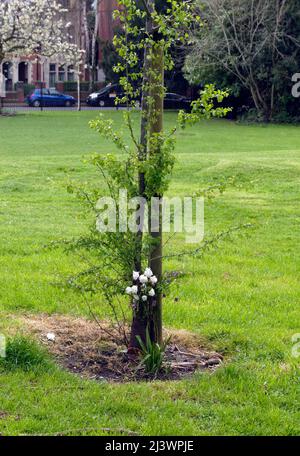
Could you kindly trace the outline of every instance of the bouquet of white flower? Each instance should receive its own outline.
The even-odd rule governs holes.
[[[158,280],[156,276],[155,276],[150,268],[146,268],[143,274],[137,271],[134,271],[132,276],[134,284],[131,286],[126,288],[125,293],[133,297],[133,305],[137,306],[140,301],[145,302],[149,300],[149,298],[154,298],[156,294],[155,290]]]

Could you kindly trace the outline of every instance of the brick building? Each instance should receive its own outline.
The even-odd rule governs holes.
[[[18,83],[35,84],[39,81],[43,81],[45,87],[53,87],[58,83],[62,83],[68,81],[73,82],[75,77],[73,67],[62,64],[52,59],[47,58],[23,57],[11,55],[2,63],[2,71],[6,80],[6,91],[13,91]],[[84,1],[88,6],[89,0],[60,0],[63,6],[68,9],[65,20],[72,23],[70,30],[73,41],[78,45],[80,49],[87,49],[88,44],[85,23],[85,18]],[[117,0],[100,0],[99,5],[99,24],[98,35],[99,41],[105,42],[113,38],[114,29],[113,12],[117,7]],[[101,53],[98,49],[98,62],[96,79],[100,82],[105,81],[105,76],[101,67]],[[83,80],[89,81],[89,71],[83,70]],[[94,0],[90,0],[91,5]],[[86,13],[89,14],[88,8]]]
[[[118,0],[101,0],[99,6],[100,21],[99,24],[99,35],[100,39],[104,41],[108,41],[113,39],[114,31],[113,11],[118,10]]]

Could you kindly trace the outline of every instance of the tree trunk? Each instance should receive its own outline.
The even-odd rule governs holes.
[[[273,120],[274,110],[275,94],[275,86],[274,82],[272,82],[271,93],[270,110],[269,120],[271,121]]]
[[[139,160],[143,161],[147,158],[147,154],[160,153],[160,150],[148,150],[148,136],[163,132],[163,126],[164,79],[164,50],[157,36],[157,41],[152,47],[148,46],[145,48],[144,55],[143,84],[141,121],[141,131]],[[161,292],[157,291],[156,297],[150,299],[145,303],[140,303],[137,311],[134,311],[132,324],[129,351],[133,351],[140,348],[137,338],[138,335],[145,342],[147,329],[152,342],[162,343],[162,297]],[[162,275],[162,229],[161,206],[160,204],[155,215],[149,212],[149,219],[150,235],[156,245],[151,252],[149,260],[149,266],[158,279],[158,283],[161,283]],[[137,234],[137,253],[135,261],[135,269],[141,272],[141,258],[143,235],[142,231]],[[139,173],[139,195],[145,198],[145,177],[143,173]],[[148,16],[147,25],[147,33],[153,33],[153,20]],[[151,230],[151,216],[157,217],[158,221],[157,230]],[[153,10],[154,4],[153,0],[149,0],[148,5],[150,11]],[[150,109],[148,105],[149,94],[153,105]],[[161,201],[163,195],[156,195]],[[151,79],[149,82],[149,75],[151,75]]]
[[[147,106],[147,119],[150,137],[156,134],[161,133],[163,129],[164,73],[164,51],[161,45],[156,44],[151,51],[152,59],[147,59],[147,52],[145,57],[151,64],[150,72],[153,76],[150,83],[150,97],[153,105],[149,112]],[[136,349],[140,348],[136,336],[139,335],[144,342],[146,335],[148,329],[151,341],[162,344],[162,296],[161,292],[157,290],[156,295],[151,301],[144,304],[140,304],[138,312],[134,314],[131,334],[130,349]],[[158,279],[160,285],[162,278],[162,202],[162,195],[156,195],[159,204],[152,206],[152,213],[149,207],[149,230],[154,246],[150,254],[149,265],[153,273]],[[160,150],[149,148],[149,154],[160,153]],[[144,185],[144,176],[140,174],[140,185]],[[142,117],[142,126],[143,124],[143,115]],[[153,219],[155,223],[151,223]],[[148,99],[146,94],[145,99]]]
[[[77,73],[77,96],[78,100],[77,109],[79,111],[81,111],[81,73],[80,64],[78,64]]]
[[[92,79],[90,82],[90,90],[93,89],[97,78],[97,72],[96,49],[98,33],[99,25],[100,21],[99,4],[99,0],[96,0],[94,5],[95,11],[95,19],[94,30],[92,36],[91,50],[92,70]]]
[[[261,103],[261,98],[259,97],[255,86],[250,85],[250,89],[252,97],[253,100],[257,111],[263,118],[264,122],[268,122],[270,117],[269,118],[270,115],[268,107],[266,103],[262,102]]]
[[[153,74],[156,80],[151,85],[151,96],[153,100],[153,113],[151,116],[152,121],[151,123],[150,136],[161,133],[163,129],[164,88],[164,50],[163,45],[157,42],[153,52],[153,62],[152,66]],[[154,246],[150,254],[149,263],[153,273],[157,278],[160,285],[162,278],[162,255],[163,251],[162,240],[162,199],[163,195],[157,194],[156,196],[160,202],[156,207],[152,208],[153,213],[149,214],[151,225],[151,219],[155,218],[157,226],[150,226],[150,235],[153,241]],[[153,304],[153,316],[152,314],[154,329],[154,341],[160,344],[162,343],[162,294],[158,289]],[[149,154],[159,154],[161,150],[150,150]]]
[[[148,99],[149,95],[149,76],[151,64],[151,49],[149,45],[146,45],[144,52],[143,79],[142,88],[141,113],[141,125],[139,159],[141,162],[146,160],[148,147],[149,113]],[[138,311],[133,311],[133,316],[129,350],[135,350],[140,348],[137,338],[139,335],[145,343],[148,322],[147,317],[147,305],[141,303]],[[142,257],[143,230],[141,230],[137,233],[136,240],[136,255],[134,265],[136,271],[141,271],[142,267]],[[145,198],[145,176],[143,172],[140,172],[138,177],[139,183],[139,193],[140,197]],[[151,20],[148,18],[146,26],[147,32],[151,33],[153,25]],[[141,227],[143,224],[145,213],[144,208],[141,208]]]
[[[2,43],[0,41],[0,70],[2,73],[2,66],[4,59],[5,55],[3,49]],[[3,109],[3,99],[1,96],[0,101],[0,115],[2,115]]]
[[[86,68],[88,72],[90,85],[91,87],[92,81],[92,75],[90,58],[91,56],[90,37],[88,24],[87,9],[87,4],[86,0],[84,0],[82,5],[83,7],[82,14],[83,26],[85,38],[85,43],[86,55],[85,53]]]

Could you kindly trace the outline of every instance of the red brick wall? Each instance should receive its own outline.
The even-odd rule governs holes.
[[[100,14],[99,35],[100,39],[104,41],[109,41],[113,39],[114,33],[114,28],[115,24],[113,20],[113,11],[119,8],[117,0],[102,0],[99,6],[100,10]]]

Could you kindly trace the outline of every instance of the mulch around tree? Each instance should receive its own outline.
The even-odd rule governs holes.
[[[105,321],[99,323],[85,319],[68,316],[42,314],[22,317],[21,322],[26,332],[37,337],[40,341],[54,357],[59,365],[71,372],[79,375],[84,378],[102,381],[119,382],[159,380],[177,380],[190,376],[197,371],[215,371],[223,362],[223,356],[204,347],[203,341],[196,335],[183,330],[165,330],[165,337],[170,337],[170,342],[165,354],[164,371],[155,377],[146,374],[141,364],[141,359],[128,355],[126,348],[118,331]],[[49,332],[55,335],[54,341],[47,338]]]

